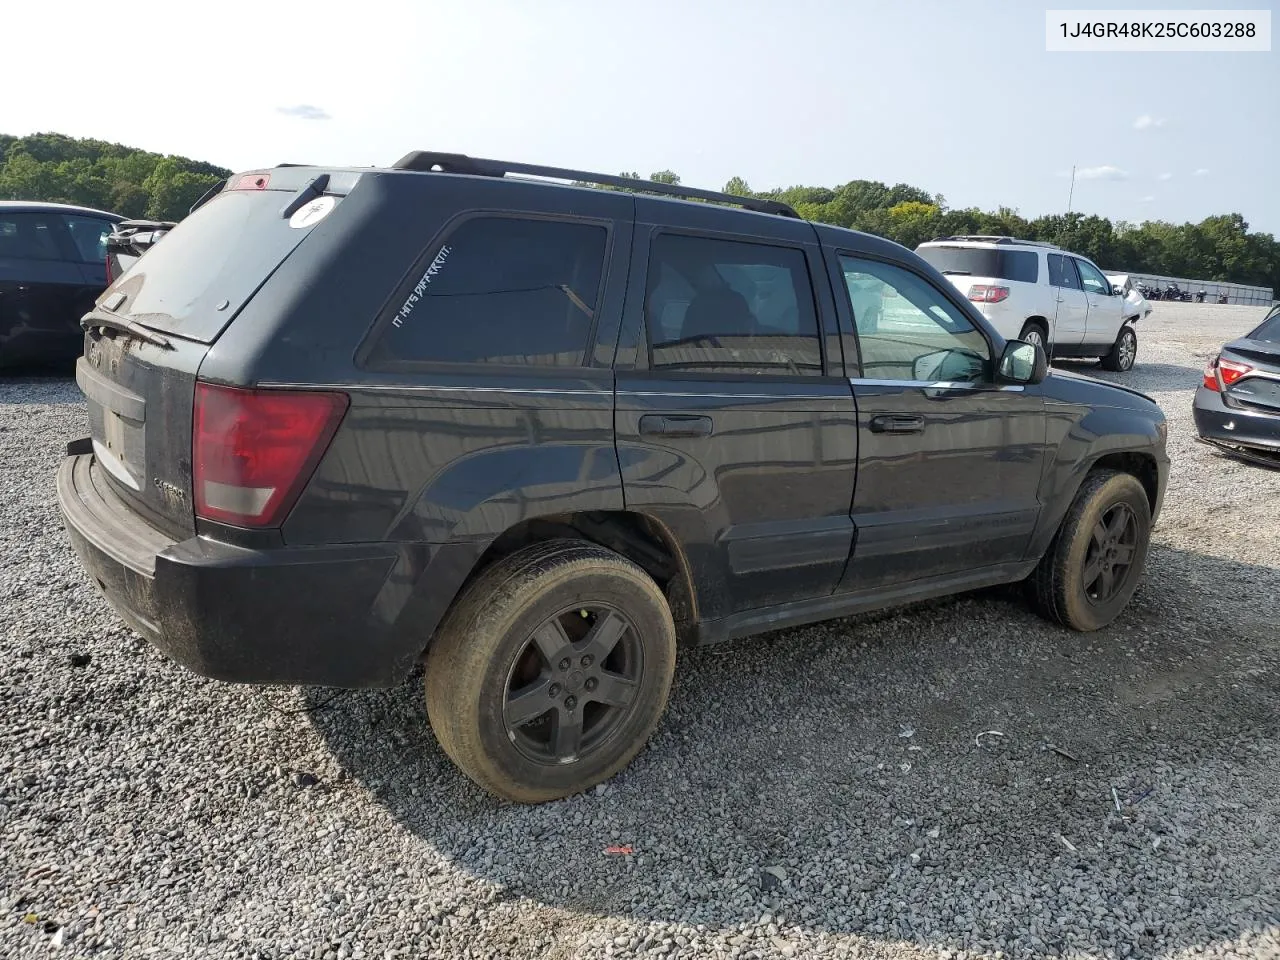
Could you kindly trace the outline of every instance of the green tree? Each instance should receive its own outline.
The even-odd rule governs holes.
[[[129,217],[155,216],[179,220],[193,202],[215,182],[230,175],[230,171],[208,163],[175,156],[167,157],[118,144],[89,139],[77,139],[54,133],[41,133],[25,137],[0,136],[0,198],[36,200],[77,204],[113,211]]]

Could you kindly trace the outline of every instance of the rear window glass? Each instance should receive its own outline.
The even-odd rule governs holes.
[[[237,311],[308,233],[308,228],[294,228],[280,213],[292,194],[275,190],[232,191],[221,193],[188,216],[136,261],[114,288],[130,296],[124,311],[146,326],[210,343]]]
[[[1249,339],[1273,343],[1280,343],[1280,308],[1276,308],[1250,335]]]
[[[1006,250],[995,248],[949,247],[926,247],[916,251],[920,256],[941,272],[948,275],[962,275],[1034,283],[1038,281],[1039,258],[1035,252]]]
[[[608,238],[604,226],[564,221],[487,216],[465,220],[448,237],[406,295],[395,302],[397,312],[371,352],[370,362],[471,363],[541,366],[582,366],[596,311]]]

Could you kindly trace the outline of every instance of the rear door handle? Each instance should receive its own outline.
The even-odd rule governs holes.
[[[870,428],[873,432],[902,434],[922,432],[924,428],[924,418],[920,416],[900,415],[882,415],[873,417],[870,421]]]
[[[713,433],[713,421],[709,416],[686,415],[667,415],[649,414],[641,417],[639,423],[639,432],[643,435],[658,435],[666,437],[707,437]]]

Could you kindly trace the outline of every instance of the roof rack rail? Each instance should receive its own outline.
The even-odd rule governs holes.
[[[1046,241],[1029,240],[1003,235],[955,235],[934,238],[931,242],[967,241],[986,242],[998,244],[1011,245],[1041,246],[1055,249],[1059,249],[1059,245]]]
[[[396,162],[391,169],[422,172],[439,172],[498,177],[515,174],[575,181],[626,188],[641,192],[658,193],[686,199],[696,199],[735,205],[749,210],[800,219],[799,214],[789,205],[778,201],[740,196],[678,185],[570,169],[470,157],[466,155],[413,150]]]

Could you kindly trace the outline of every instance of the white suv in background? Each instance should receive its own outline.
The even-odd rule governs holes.
[[[938,239],[918,245],[915,252],[941,272],[966,296],[1005,338],[1040,343],[1050,357],[1100,357],[1104,369],[1122,371],[1131,369],[1136,358],[1137,340],[1131,317],[1126,320],[1126,303],[1096,265],[1084,257],[1063,250],[1052,244],[994,236],[957,236]]]

